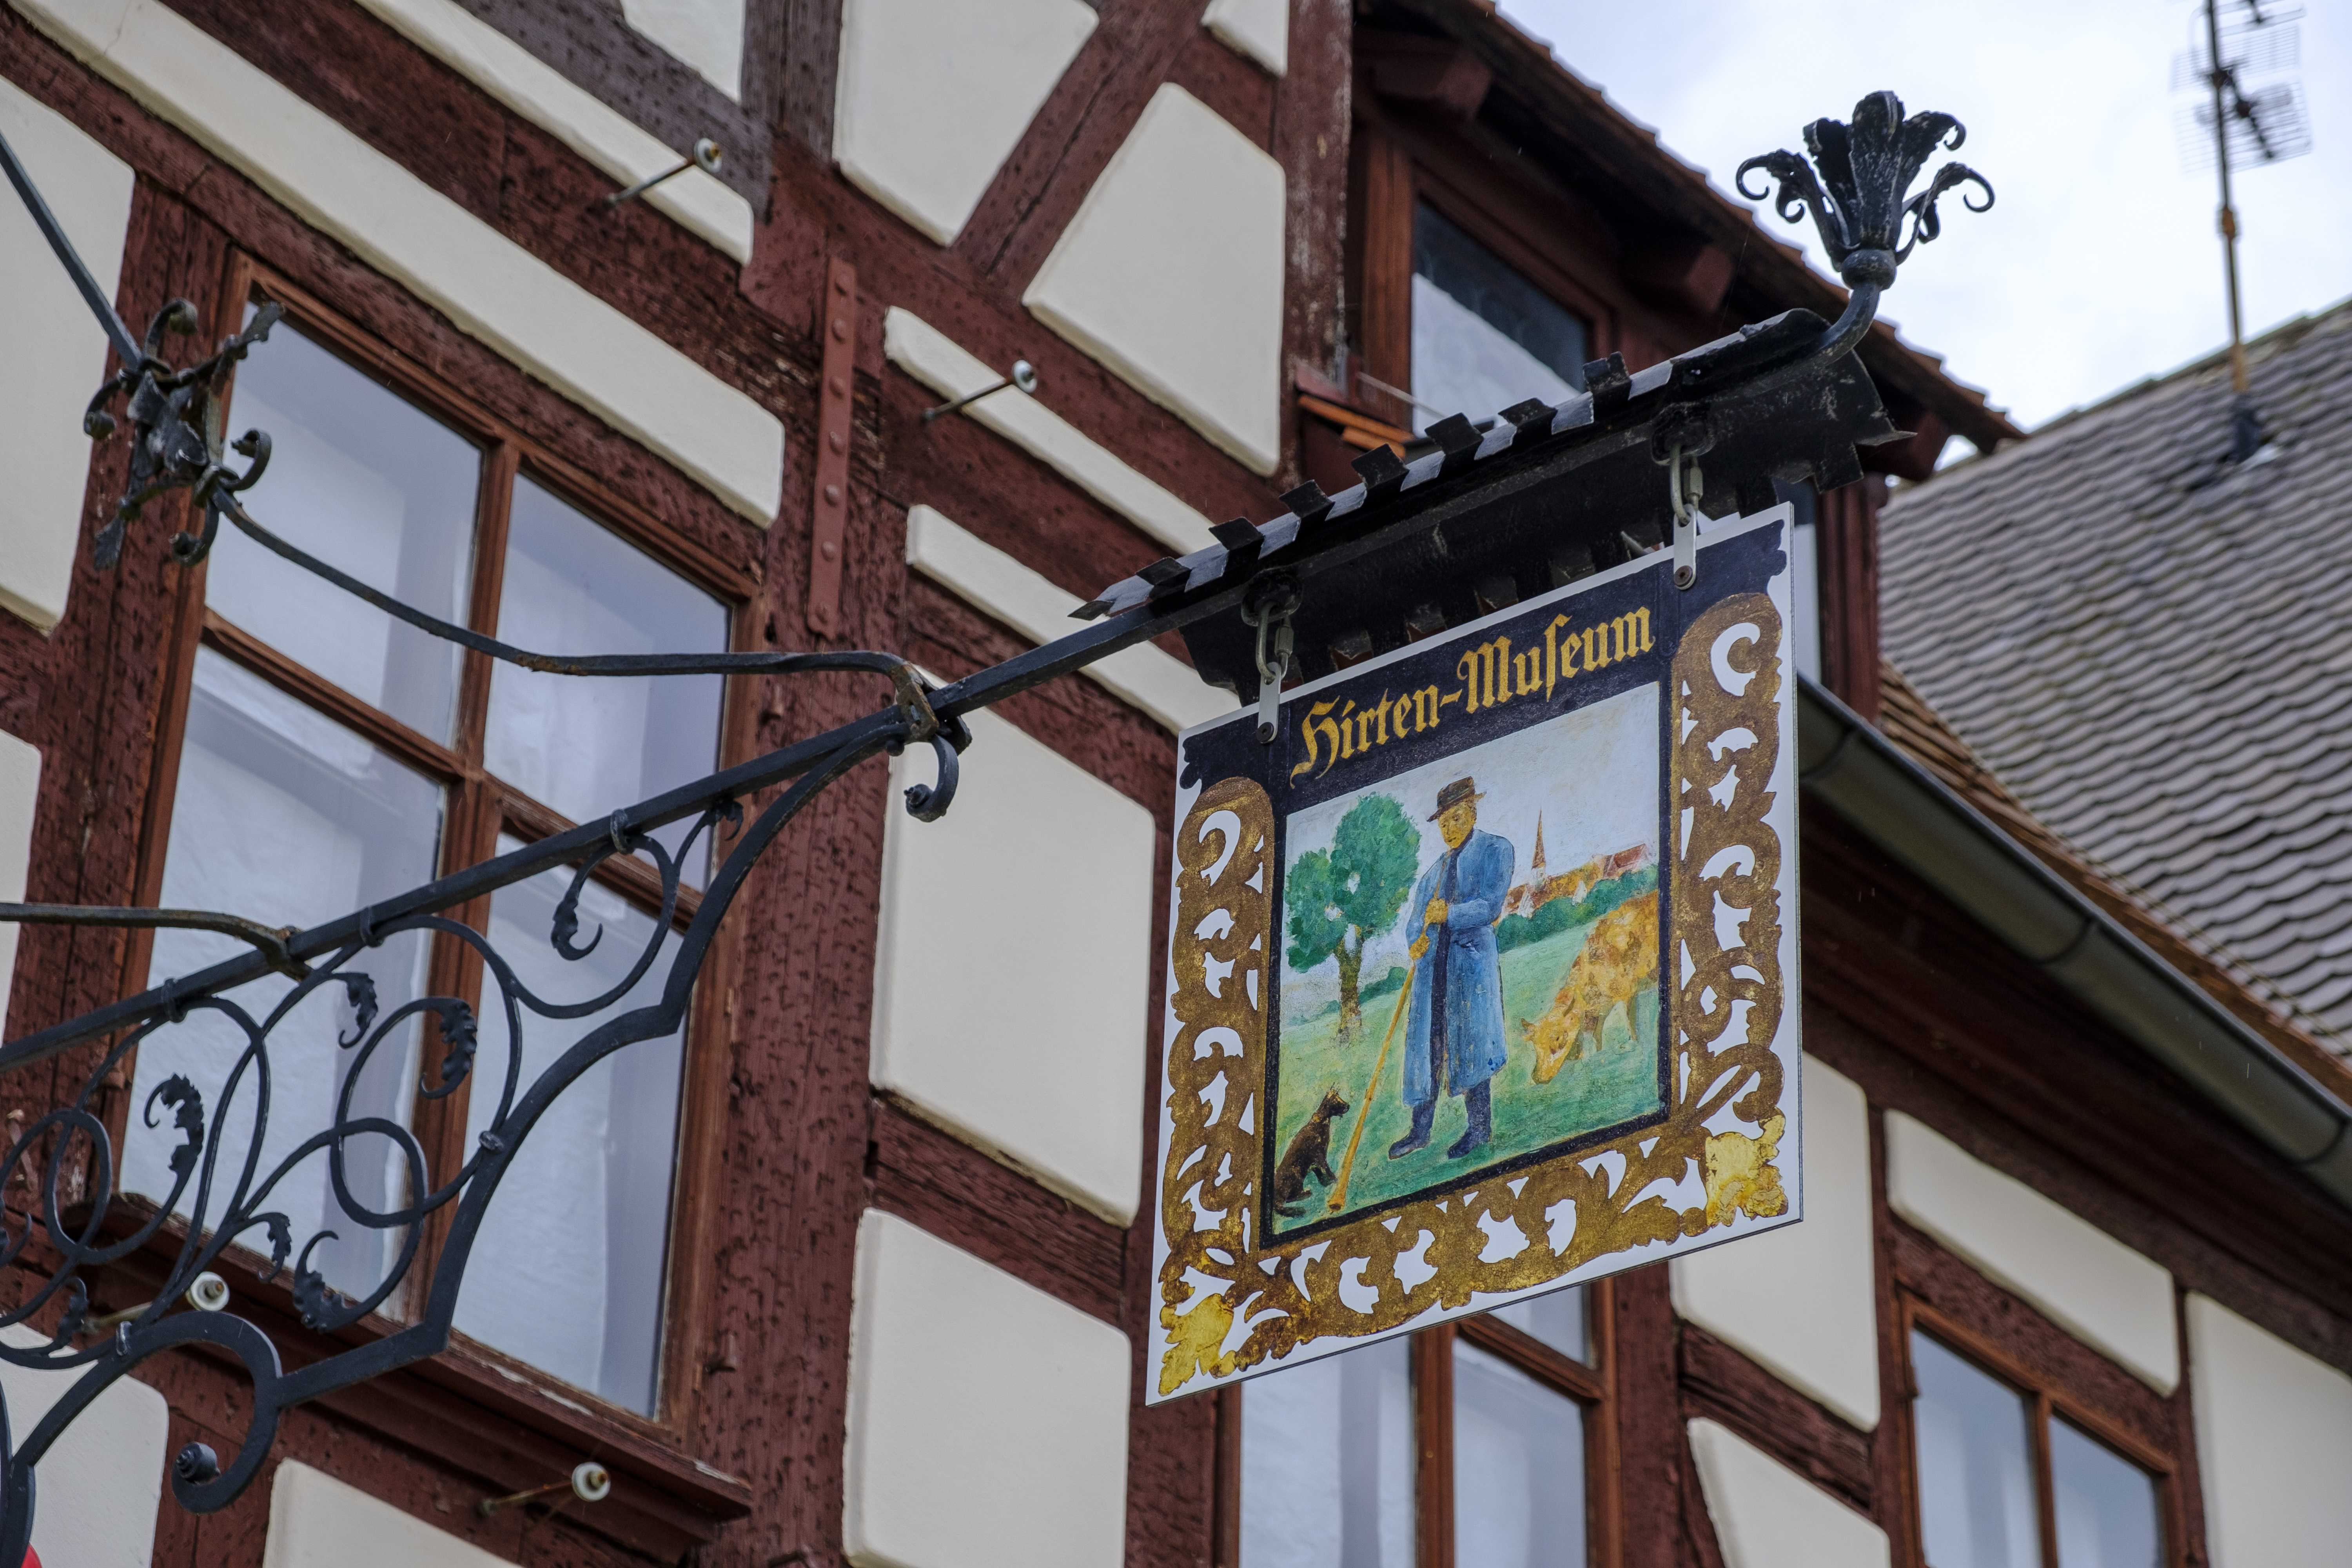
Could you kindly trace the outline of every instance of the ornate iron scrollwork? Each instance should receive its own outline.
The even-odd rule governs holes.
[[[1909,193],[1912,183],[1938,147],[1957,151],[1966,140],[1965,127],[1952,115],[1929,110],[1907,117],[1899,96],[1882,90],[1859,100],[1849,123],[1824,117],[1809,124],[1803,133],[1813,163],[1785,149],[1748,159],[1736,171],[1735,187],[1752,201],[1772,196],[1780,217],[1793,224],[1810,211],[1831,266],[1853,291],[1853,305],[1864,307],[1858,326],[1852,306],[1829,335],[1852,346],[1874,313],[1878,295],[1895,281],[1898,268],[1918,243],[1932,241],[1941,233],[1937,204],[1943,194],[1961,184],[1973,184],[1984,195],[1981,205],[1964,195],[1961,200],[1972,211],[1989,211],[1995,200],[1991,185],[1964,163],[1947,163],[1916,195]],[[1747,176],[1759,168],[1776,180],[1776,192],[1749,188]]]
[[[165,333],[190,333],[196,327],[195,309],[190,301],[174,299],[152,321],[138,358],[99,389],[85,411],[84,428],[94,439],[108,439],[117,427],[105,405],[127,394],[127,413],[134,424],[129,483],[110,520],[93,540],[93,562],[105,570],[117,563],[128,525],[148,500],[170,489],[186,488],[204,521],[198,532],[176,534],[170,543],[173,557],[189,565],[204,558],[217,535],[220,515],[236,493],[259,479],[269,460],[269,439],[259,431],[248,431],[232,448],[253,460],[242,474],[226,466],[223,438],[224,393],[236,363],[266,337],[281,314],[276,303],[264,304],[246,329],[224,340],[212,355],[184,370],[173,370],[160,355]]]
[[[37,1210],[15,1225],[0,1214],[0,1268],[16,1264],[46,1235],[48,1279],[0,1318],[0,1328],[26,1324],[63,1305],[46,1344],[0,1343],[0,1358],[26,1368],[85,1373],[30,1433],[16,1440],[0,1410],[0,1441],[9,1444],[0,1489],[0,1558],[20,1558],[30,1534],[34,1467],[82,1408],[143,1361],[175,1346],[202,1342],[236,1355],[253,1383],[251,1420],[236,1454],[226,1463],[206,1445],[192,1442],[175,1457],[171,1486],[182,1507],[208,1512],[234,1500],[266,1458],[284,1409],[445,1349],[484,1211],[535,1124],[572,1082],[616,1050],[678,1029],[709,947],[755,861],[809,800],[858,761],[912,739],[914,728],[895,708],[830,750],[744,828],[739,783],[725,783],[692,808],[692,828],[674,848],[625,821],[656,824],[685,814],[658,803],[485,864],[404,900],[405,912],[362,911],[336,933],[292,933],[286,943],[303,974],[259,1016],[224,993],[278,966],[266,951],[138,997],[112,1025],[120,1034],[69,1101],[26,1127],[0,1162],[0,1182],[32,1174]],[[556,868],[571,871],[546,939],[566,961],[585,959],[609,934],[600,928],[580,941],[579,897],[601,863],[623,854],[650,857],[663,889],[660,915],[625,973],[596,995],[567,1002],[539,994],[490,939],[444,912],[489,890]],[[167,1162],[171,1188],[131,1234],[109,1240],[100,1230],[120,1189],[121,1167],[95,1100],[133,1050],[155,1050],[198,1014],[227,1021],[242,1043],[213,1104],[185,1073],[163,1078],[133,1110],[146,1127],[177,1133]],[[236,1247],[268,1253],[264,1281],[292,1271],[291,1296],[304,1327],[331,1333],[380,1309],[402,1289],[417,1257],[427,1216],[453,1214],[427,1294],[397,1332],[287,1373],[266,1333],[232,1311],[173,1311],[183,1293]],[[402,1121],[360,1110],[353,1099],[373,1058],[394,1047],[413,1018],[436,1017],[443,1056],[416,1086],[426,1099],[444,1099],[469,1080],[494,1106],[462,1166],[436,1174],[419,1141]],[[484,1059],[476,1012],[455,995],[385,998],[367,956],[393,936],[427,931],[467,945],[478,958],[507,1037],[504,1052]],[[345,1220],[398,1239],[379,1282],[363,1297],[332,1288],[313,1257],[338,1231],[299,1232],[278,1195],[303,1166],[321,1167]],[[348,1053],[332,1121],[263,1168],[275,1051]],[[185,1228],[154,1301],[91,1342],[88,1274],[149,1247],[175,1215]],[[658,1001],[603,1017],[533,1079],[523,1074],[527,1032],[609,1014],[667,955]],[[682,936],[673,932],[683,862],[723,826],[739,830]],[[353,1144],[391,1149],[406,1202],[377,1207],[355,1190]],[[340,988],[347,1026],[329,1042],[293,1022],[302,1002]],[[37,1035],[9,1048],[10,1063],[64,1045]],[[83,1172],[79,1221],[63,1200],[69,1169]],[[936,728],[929,737],[951,759],[955,745]]]
[[[93,1037],[112,1040],[71,1100],[23,1129],[0,1162],[0,1185],[24,1179],[37,1196],[19,1225],[0,1211],[0,1268],[39,1258],[47,1279],[0,1318],[0,1328],[55,1318],[46,1343],[0,1343],[0,1359],[33,1370],[83,1373],[28,1434],[12,1432],[0,1399],[0,1561],[16,1562],[30,1542],[36,1466],[70,1423],[115,1381],[164,1350],[203,1342],[236,1356],[252,1384],[250,1423],[232,1458],[194,1441],[173,1457],[171,1488],[182,1507],[209,1512],[235,1500],[265,1461],[285,1409],[444,1350],[486,1206],[541,1115],[583,1074],[619,1049],[677,1029],[709,945],[755,861],[813,796],[862,759],[917,742],[935,749],[938,784],[908,791],[909,813],[935,821],[952,801],[966,724],[936,715],[921,679],[901,658],[866,651],[558,657],[530,652],[416,610],[293,545],[248,515],[238,498],[267,468],[271,442],[258,430],[225,447],[221,420],[229,374],[278,319],[272,304],[200,363],[177,371],[161,357],[165,334],[194,330],[194,307],[175,300],[135,344],[96,288],[4,142],[0,157],[124,362],[87,405],[85,430],[98,440],[117,429],[106,405],[126,395],[134,437],[128,489],[92,545],[97,565],[110,569],[143,503],[172,489],[188,489],[204,521],[168,546],[184,565],[205,557],[225,518],[268,551],[426,633],[532,670],[587,678],[866,670],[889,679],[894,700],[871,717],[306,931],[214,911],[0,904],[0,918],[29,923],[205,930],[236,938],[253,951],[0,1050],[0,1072],[43,1059]],[[569,963],[600,951],[604,930],[580,939],[580,895],[606,860],[650,857],[663,889],[659,916],[625,974],[597,995],[565,1003],[538,994],[489,939],[447,912],[485,894],[554,868],[570,872],[546,940]],[[287,1373],[268,1335],[232,1310],[174,1311],[191,1286],[236,1249],[267,1254],[265,1282],[291,1271],[290,1298],[304,1327],[332,1333],[383,1308],[406,1284],[430,1215],[450,1215],[427,1294],[396,1332]],[[130,1234],[108,1237],[124,1173],[96,1103],[135,1051],[162,1048],[197,1015],[226,1022],[240,1043],[212,1102],[186,1073],[166,1075],[133,1110],[145,1127],[178,1139],[164,1161],[169,1190]],[[496,1103],[458,1168],[437,1173],[405,1123],[354,1104],[368,1067],[425,1015],[437,1021],[442,1059],[416,1086],[425,1100],[446,1099],[468,1082]],[[485,1073],[477,1012],[457,995],[385,996],[367,957],[392,937],[429,932],[473,950],[507,1028],[502,1071]],[[398,1238],[378,1280],[360,1297],[331,1286],[316,1254],[340,1233],[323,1226],[301,1236],[280,1196],[304,1166],[321,1167],[344,1223]],[[263,1169],[275,1051],[345,1053],[332,1120]],[[176,1219],[182,1237],[152,1301],[94,1326],[87,1276],[151,1247]],[[723,826],[737,832],[683,935],[673,933],[683,863]],[[354,1190],[353,1145],[389,1149],[404,1203],[373,1205]],[[522,1079],[526,1032],[606,1015],[530,1082]],[[345,1023],[328,1042],[297,1016],[303,1002],[339,989]],[[228,994],[273,972],[293,983],[259,1015]],[[658,1003],[612,1012],[668,953]],[[765,787],[790,784],[744,830],[743,802]],[[674,848],[651,831],[687,819],[692,826]],[[223,461],[227,449],[252,459],[241,474]]]

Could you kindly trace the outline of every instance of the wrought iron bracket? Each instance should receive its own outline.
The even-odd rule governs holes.
[[[1430,426],[1435,449],[1408,465],[1384,447],[1356,460],[1361,482],[1336,498],[1302,485],[1274,520],[1219,524],[1213,546],[1111,584],[1077,614],[1086,624],[1057,640],[938,688],[896,654],[866,651],[555,657],[523,649],[417,610],[311,555],[253,519],[241,500],[269,461],[265,433],[223,443],[221,399],[235,364],[268,335],[275,306],[185,370],[161,357],[165,335],[194,330],[194,308],[173,300],[134,342],[3,139],[0,163],[100,324],[121,362],[85,415],[94,438],[111,435],[118,395],[134,426],[130,484],[92,549],[110,567],[146,500],[186,489],[204,521],[168,544],[182,563],[203,560],[225,520],[263,548],[421,631],[520,667],[579,678],[866,671],[890,682],[890,700],[870,714],[320,925],[296,931],[215,911],[0,904],[0,921],[199,930],[234,935],[251,951],[0,1047],[1,1075],[103,1040],[97,1063],[68,1098],[14,1138],[0,1174],[40,1173],[28,1215],[0,1215],[0,1268],[39,1260],[46,1272],[0,1324],[48,1323],[43,1345],[0,1344],[0,1361],[81,1374],[28,1433],[13,1432],[0,1399],[0,1563],[20,1560],[31,1537],[37,1463],[103,1390],[152,1355],[199,1343],[240,1362],[251,1384],[249,1426],[233,1457],[191,1442],[173,1458],[172,1489],[180,1506],[203,1513],[226,1506],[261,1469],[286,1409],[442,1352],[488,1205],[539,1120],[581,1076],[613,1053],[677,1029],[710,945],[761,857],[815,795],[870,757],[928,745],[935,781],[904,792],[912,816],[937,821],[955,797],[971,713],[1172,630],[1184,634],[1203,679],[1241,692],[1277,694],[1286,673],[1323,674],[1337,634],[1364,628],[1402,639],[1422,597],[1494,576],[1538,591],[1567,551],[1613,552],[1665,503],[1654,462],[1704,452],[1719,508],[1769,505],[1771,479],[1811,478],[1826,488],[1861,477],[1856,448],[1897,437],[1853,353],[1904,257],[1937,233],[1936,196],[1976,174],[1949,163],[1916,196],[1906,193],[1931,150],[1961,133],[1947,115],[1905,117],[1891,93],[1858,105],[1852,127],[1819,121],[1806,132],[1821,176],[1786,152],[1749,162],[1780,178],[1783,216],[1810,209],[1853,296],[1836,324],[1796,310],[1636,373],[1615,356],[1586,367],[1586,391],[1555,406],[1529,400],[1481,426],[1456,414]],[[662,910],[625,977],[598,995],[565,1002],[534,993],[498,948],[454,912],[489,893],[553,870],[570,878],[546,939],[566,961],[584,958],[604,933],[577,942],[582,891],[613,857],[646,857],[660,878]],[[199,1015],[244,1042],[212,1105],[186,1076],[164,1077],[135,1109],[148,1128],[171,1127],[171,1191],[127,1236],[106,1236],[120,1172],[98,1100],[137,1050]],[[426,1296],[396,1331],[286,1372],[268,1335],[232,1310],[175,1310],[231,1257],[267,1255],[262,1279],[286,1274],[303,1324],[331,1332],[381,1309],[407,1276],[430,1217],[446,1227]],[[458,1169],[434,1171],[405,1124],[353,1108],[363,1067],[413,1020],[433,1016],[445,1053],[418,1091],[440,1099],[467,1084],[491,1110]],[[402,932],[425,932],[473,950],[508,1037],[503,1060],[480,1060],[478,1010],[457,996],[382,997],[366,955]],[[313,1256],[331,1230],[301,1237],[273,1195],[303,1163],[316,1161],[351,1223],[394,1237],[395,1255],[376,1289],[356,1300],[330,1288]],[[273,1050],[350,1053],[333,1119],[266,1171],[260,1163]],[[145,1304],[92,1315],[87,1275],[162,1240],[175,1214],[184,1222],[163,1281]],[[361,1139],[390,1146],[402,1167],[404,1201],[374,1208],[353,1194],[347,1163]],[[683,863],[724,830],[731,836],[682,935],[673,933]],[[300,1003],[334,988],[349,1025],[330,1045],[289,1025]],[[525,1025],[583,1031],[536,1079],[522,1081]],[[258,1014],[233,994],[273,973],[291,983]],[[664,959],[657,1002],[617,1010]],[[232,1126],[248,1143],[241,1163],[222,1156]],[[675,850],[651,835],[678,822],[689,826]]]

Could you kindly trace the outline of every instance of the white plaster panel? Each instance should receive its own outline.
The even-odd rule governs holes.
[[[1290,15],[1290,0],[1213,0],[1203,16],[1203,25],[1221,41],[1279,78],[1286,73]]]
[[[626,24],[713,83],[730,99],[740,100],[745,19],[745,0],[621,0]]]
[[[1256,473],[1271,474],[1278,458],[1286,176],[1279,163],[1202,102],[1175,84],[1162,84],[1024,292],[1024,304],[1040,320],[1193,426],[1207,438]]]
[[[31,1547],[51,1568],[150,1568],[163,1479],[170,1415],[164,1395],[144,1383],[127,1376],[116,1380],[79,1413],[36,1468],[37,1504]],[[5,1392],[12,1438],[20,1444],[88,1369],[41,1371],[0,1363],[0,1392]],[[18,1324],[0,1331],[10,1345],[29,1349],[47,1344],[47,1337]]]
[[[2352,1542],[2352,1490],[2344,1481],[2352,1462],[2352,1379],[2209,1299],[2191,1292],[2186,1311],[2198,1460],[2204,1497],[2207,1542],[2213,1568],[2313,1568],[2346,1562]]]
[[[452,0],[360,0],[378,17],[519,114],[547,131],[614,180],[617,189],[673,167],[688,153],[674,150]],[[717,178],[693,167],[637,197],[740,263],[750,259],[754,217],[750,203]]]
[[[845,176],[928,237],[943,246],[952,242],[1098,20],[1092,6],[1075,0],[843,0],[833,153]]]
[[[1669,1267],[1676,1312],[1759,1362],[1793,1386],[1865,1430],[1875,1428],[1881,1414],[1868,1110],[1860,1087],[1808,1054],[1801,1068],[1802,1222],[1674,1260]]]
[[[270,1520],[262,1568],[415,1568],[420,1563],[440,1568],[490,1568],[508,1561],[306,1464],[289,1458],[280,1462],[272,1479]]]
[[[894,809],[886,832],[871,1069],[873,1082],[924,1116],[1121,1227],[1132,1221],[1139,1198],[1150,1002],[1150,885],[1157,832],[1150,812],[1003,719],[983,712],[971,716],[974,744],[950,810],[928,825]],[[893,795],[933,778],[929,748],[911,748],[892,764]]]
[[[92,446],[79,422],[84,404],[106,374],[107,337],[14,190],[0,186],[0,326],[7,352],[0,360],[0,430],[7,431],[7,482],[0,487],[0,605],[46,633],[63,617],[79,540]],[[115,298],[134,184],[131,168],[66,120],[4,79],[0,79],[0,127],[108,300]]]
[[[0,731],[0,902],[22,902],[26,892],[41,762],[39,749],[10,734]],[[5,1038],[6,1018],[20,929],[14,922],[0,922],[0,1038]]]
[[[1886,1535],[1877,1525],[1716,1422],[1702,1418],[1689,1422],[1689,1436],[1705,1498],[1727,1568],[1886,1568],[1891,1557]]]
[[[1123,1560],[1129,1373],[1129,1344],[1123,1332],[895,1216],[869,1209],[860,1221],[855,1280],[845,1460],[844,1551],[856,1568],[1118,1568]]]
[[[2160,1393],[2169,1394],[2179,1382],[2179,1362],[2172,1280],[2166,1270],[2029,1186],[1974,1157],[1948,1139],[1903,1112],[1889,1110],[1885,1118],[1888,1202],[1893,1210],[2094,1347],[2116,1360]]]
[[[987,614],[1042,645],[1066,634],[1075,627],[1069,614],[1084,602],[1006,552],[985,542],[930,507],[919,505],[908,510],[908,558],[911,566]],[[1095,661],[1082,673],[1177,732],[1232,710],[1238,703],[1233,693],[1205,684],[1191,667],[1147,642]]]
[[[755,401],[450,201],[157,0],[11,0],[17,9],[69,51],[257,183],[275,199],[440,310],[466,331],[669,460],[737,511],[764,526],[781,504],[783,426]]]
[[[1208,518],[1070,426],[1036,397],[1009,388],[966,405],[961,412],[1055,470],[1180,555],[1189,554],[1213,543]],[[893,307],[885,315],[885,349],[889,361],[947,400],[966,396],[1001,383],[1005,377],[909,310]]]

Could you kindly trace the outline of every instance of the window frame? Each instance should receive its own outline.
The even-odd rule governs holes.
[[[1354,127],[1347,262],[1351,384],[1357,368],[1396,387],[1412,388],[1412,288],[1416,211],[1425,203],[1585,325],[1590,360],[1602,359],[1622,348],[1618,313],[1602,295],[1574,276],[1559,259],[1563,234],[1547,239],[1535,229],[1566,225],[1545,224],[1510,181],[1446,153],[1375,105],[1359,102]],[[1405,401],[1366,383],[1348,387],[1356,405],[1409,431],[1414,411]],[[1474,421],[1498,412],[1464,410]]]
[[[1591,1363],[1580,1363],[1518,1329],[1483,1313],[1433,1327],[1408,1336],[1414,1446],[1414,1568],[1456,1568],[1454,1500],[1454,1351],[1457,1341],[1495,1355],[1579,1407],[1583,1424],[1588,1568],[1620,1568],[1622,1559],[1622,1518],[1616,1408],[1615,1304],[1612,1281],[1603,1279],[1582,1286]],[[1245,1480],[1241,1435],[1245,1383],[1223,1390],[1218,1409],[1216,1568],[1241,1568],[1241,1492]]]
[[[2163,1562],[2170,1568],[2189,1568],[2181,1492],[2181,1458],[2150,1440],[2126,1419],[2082,1394],[2063,1371],[2039,1365],[1955,1316],[1939,1310],[1908,1290],[1897,1291],[1895,1318],[1903,1403],[1901,1504],[1906,1557],[1918,1568],[1926,1567],[1915,1407],[1920,1393],[1913,1356],[1913,1335],[1924,1334],[2017,1394],[2030,1410],[2030,1442],[2042,1568],[2058,1568],[2054,1483],[2051,1455],[2051,1422],[2062,1418],[2151,1476],[2154,1486]]]
[[[467,625],[495,633],[513,491],[524,476],[718,600],[726,611],[730,650],[757,647],[761,574],[749,551],[733,562],[632,501],[621,489],[416,363],[276,268],[240,250],[227,255],[215,322],[239,321],[249,302],[277,301],[289,326],[479,447]],[[207,562],[179,574],[170,611],[159,712],[139,835],[135,899],[147,906],[160,899],[198,649],[208,648],[353,731],[444,789],[439,876],[493,858],[501,833],[530,843],[574,825],[488,772],[483,758],[493,660],[472,649],[462,650],[450,742],[426,736],[306,668],[206,606]],[[453,1329],[451,1351],[641,1436],[677,1447],[692,1427],[699,1405],[716,1277],[711,1243],[733,1043],[730,1018],[740,941],[722,930],[705,961],[685,1032],[653,1413],[633,1411]],[[377,1339],[405,1326],[429,1292],[455,1215],[447,1205],[432,1216],[402,1289],[379,1313],[342,1332],[351,1342]],[[435,1173],[463,1163],[470,1082],[443,1100],[415,1098],[411,1126]],[[755,682],[729,676],[722,690],[714,767],[730,766],[753,752]],[[436,935],[426,970],[429,991],[479,1001],[482,961],[465,942]],[[595,871],[595,881],[648,913],[659,912],[659,875],[636,857],[613,857]],[[136,1052],[118,1068],[103,1118],[118,1148],[127,1132]],[[126,996],[145,989],[153,933],[136,931],[125,944],[120,986]],[[483,895],[446,912],[478,932],[487,932],[491,897]],[[693,919],[701,890],[680,886],[673,929]],[[437,1060],[437,1019],[426,1015],[421,1060]],[[168,1222],[157,1243],[176,1247],[185,1227]]]

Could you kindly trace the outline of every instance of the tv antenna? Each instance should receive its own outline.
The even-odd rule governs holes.
[[[2210,157],[2218,174],[2220,201],[2218,225],[2223,244],[2231,336],[2231,368],[2233,394],[2232,457],[2242,463],[2262,446],[2261,418],[2252,404],[2242,331],[2242,311],[2237,247],[2241,232],[2231,192],[2233,163],[2249,166],[2284,161],[2311,151],[2312,138],[2300,85],[2291,79],[2254,86],[2252,79],[2292,73],[2299,64],[2299,8],[2250,0],[2201,0],[2204,38],[2174,59],[2173,87],[2200,86],[2207,97],[2181,116],[2182,151],[2199,167]]]

